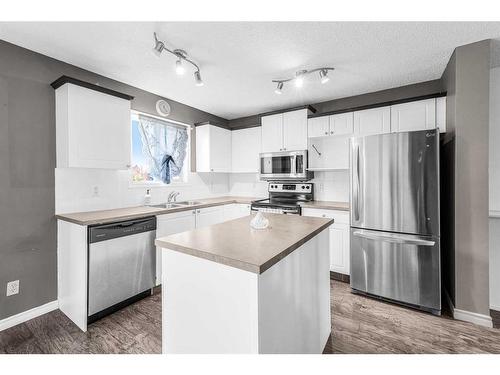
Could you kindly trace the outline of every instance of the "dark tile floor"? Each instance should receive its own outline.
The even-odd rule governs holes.
[[[332,280],[332,335],[325,348],[325,353],[500,353],[500,330],[481,327],[468,323],[456,321],[446,316],[438,317],[403,307],[352,294],[348,284]],[[63,314],[58,310],[44,315],[0,333],[0,353],[161,353],[161,294],[157,289],[154,295],[125,308],[89,326],[88,332],[82,332]]]

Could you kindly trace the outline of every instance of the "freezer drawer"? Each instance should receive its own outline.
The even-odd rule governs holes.
[[[440,260],[440,249],[439,238],[366,230],[351,227],[351,273],[350,277],[351,287],[356,290],[422,308],[428,310],[437,311],[441,309]]]

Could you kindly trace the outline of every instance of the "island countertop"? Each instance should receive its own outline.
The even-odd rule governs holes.
[[[334,220],[325,218],[307,217],[295,215],[268,214],[264,215],[269,219],[269,227],[262,230],[257,230],[250,227],[250,222],[254,215],[249,216],[206,227],[171,235],[156,239],[155,244],[159,247],[180,252],[254,273],[261,274],[332,224]]]

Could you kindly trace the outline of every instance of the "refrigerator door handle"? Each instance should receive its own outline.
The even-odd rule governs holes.
[[[407,235],[382,233],[364,230],[357,230],[353,232],[353,236],[375,240],[396,243],[405,244],[409,244],[421,246],[429,246],[431,247],[435,245],[435,241],[422,239],[414,235]]]
[[[359,211],[359,196],[360,184],[359,161],[359,145],[356,145],[356,148],[354,153],[355,157],[354,167],[353,170],[355,175],[354,176],[353,202],[354,204],[354,219],[357,223],[358,222],[360,218]]]

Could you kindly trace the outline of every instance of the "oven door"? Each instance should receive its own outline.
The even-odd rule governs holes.
[[[260,180],[304,180],[310,178],[307,169],[307,150],[299,151],[268,153],[264,153],[260,154]]]

